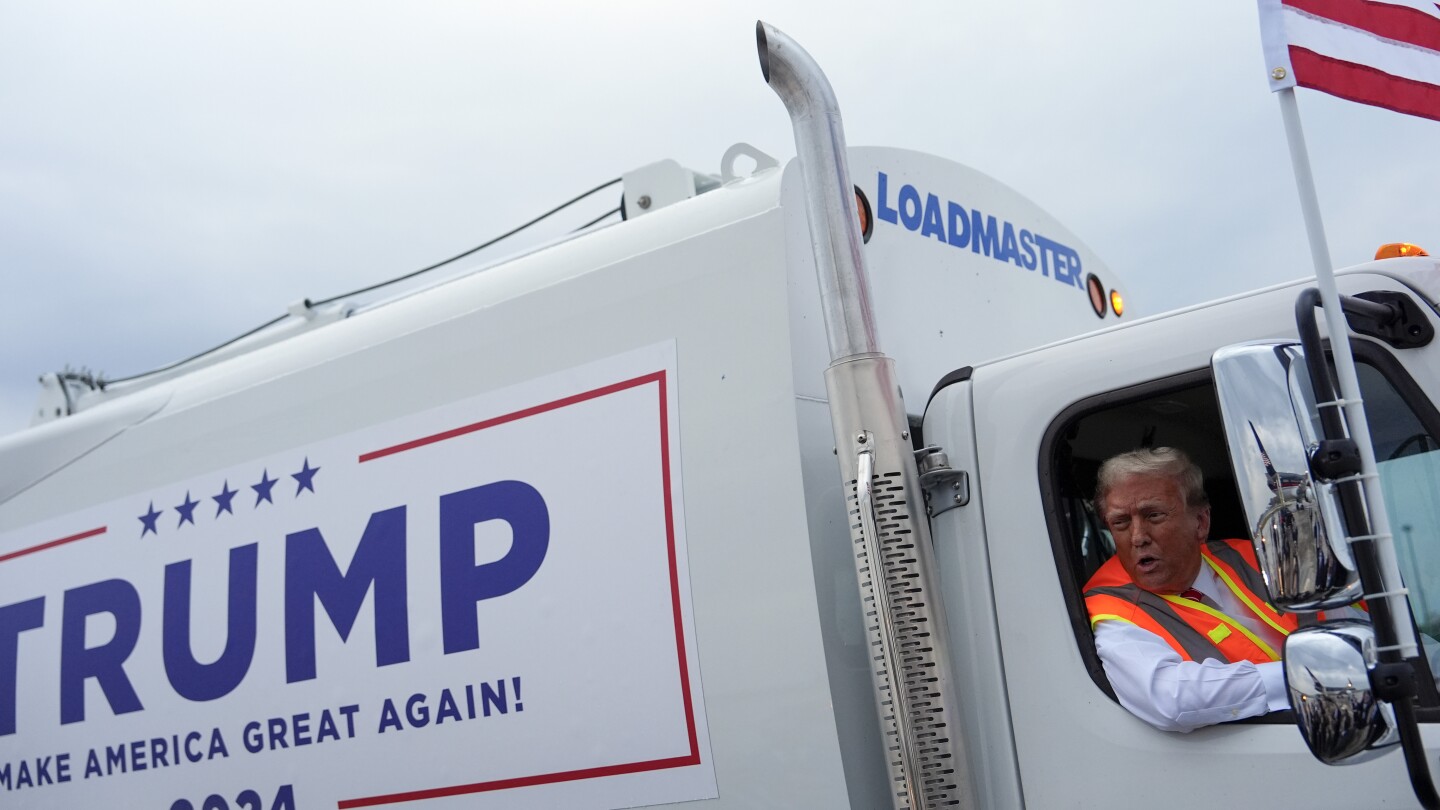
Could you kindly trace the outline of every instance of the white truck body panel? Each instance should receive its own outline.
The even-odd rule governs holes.
[[[770,803],[841,806],[846,799],[815,611],[805,530],[789,361],[781,219],[762,186],[719,192],[706,213],[719,222],[683,222],[693,235],[672,245],[654,238],[702,211],[680,207],[524,258],[198,372],[166,385],[174,391],[168,407],[5,503],[6,551],[17,550],[35,521],[62,521],[76,509],[76,492],[95,502],[172,489],[173,484],[417,413],[659,343],[673,342],[677,358],[677,405],[690,590],[696,607],[697,670],[712,687],[704,693],[712,771],[725,783],[719,807]],[[149,805],[255,788],[264,794],[293,776],[300,807],[323,807],[370,792],[305,776],[304,755],[326,756],[320,746],[290,757],[290,765],[227,761],[28,789],[26,807],[86,806],[102,795],[126,795]],[[146,736],[135,719],[180,712],[199,726],[227,697],[208,705],[166,696],[154,639],[159,632],[158,591],[147,588],[141,641],[130,665],[147,710],[107,719],[105,733],[93,733],[89,721],[61,727],[52,711],[41,712],[44,729],[0,738],[0,760],[11,762],[126,738]],[[23,697],[53,710],[57,663],[54,640],[30,639],[58,632],[63,589],[87,582],[33,581],[25,566],[50,554],[110,555],[137,541],[134,522],[110,536],[0,562],[0,591],[11,597],[48,594],[45,626],[21,635],[22,667],[39,669],[46,694]],[[429,806],[515,806],[569,804],[543,786],[430,800]],[[283,678],[247,708],[260,717],[287,712]],[[412,739],[398,756],[436,759],[458,746]],[[567,447],[535,446],[533,462],[564,466]],[[649,803],[649,788],[633,786],[603,806]],[[92,683],[86,691],[90,716],[105,714],[105,700]],[[436,650],[415,632],[410,668]],[[586,680],[601,676],[576,660],[569,677]],[[280,628],[261,625],[261,644],[275,644]],[[345,677],[332,672],[324,688],[343,692]],[[346,760],[348,769],[376,769],[384,762]],[[544,745],[521,729],[510,744]],[[590,740],[597,763],[607,765],[603,744]],[[458,784],[465,782],[462,756],[451,766]],[[350,645],[371,645],[358,624]],[[192,551],[197,558],[225,550],[219,545]],[[386,677],[384,668],[347,677]],[[411,790],[404,786],[403,768],[390,789]],[[279,598],[273,582],[261,600]],[[555,339],[557,321],[570,340]]]

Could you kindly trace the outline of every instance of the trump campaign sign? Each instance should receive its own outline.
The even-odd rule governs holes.
[[[398,807],[628,807],[716,796],[691,620],[679,458],[674,345],[666,343],[172,483],[0,535],[0,801],[9,806],[52,808],[119,806],[182,810]]]

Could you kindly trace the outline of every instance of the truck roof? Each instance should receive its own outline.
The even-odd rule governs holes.
[[[1120,333],[1199,312],[1217,310],[1232,302],[1255,298],[1268,293],[1285,290],[1296,290],[1314,284],[1314,278],[1307,276],[1167,311],[1120,323],[1114,323],[1090,333],[1074,336],[1031,347],[1009,354],[970,364],[972,370],[998,365],[1064,345],[1079,343],[1113,333]],[[1429,257],[1408,257],[1372,261],[1337,270],[1336,277],[1379,275],[1394,279],[1419,294],[1430,307],[1440,310],[1440,260]],[[1277,333],[1294,334],[1293,319],[1276,323]]]

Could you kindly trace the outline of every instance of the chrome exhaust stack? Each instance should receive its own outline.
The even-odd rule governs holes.
[[[857,222],[858,215],[847,162],[843,127],[837,101],[826,77],[807,52],[780,30],[757,21],[756,33],[762,76],[781,99],[790,115],[806,190],[805,199],[832,363],[857,355],[880,352],[861,247],[863,242]]]
[[[787,35],[762,22],[757,22],[757,43],[763,76],[783,101],[791,117],[805,189],[806,206],[831,360],[825,376],[843,485],[847,491],[852,544],[867,637],[872,651],[872,672],[895,810],[964,806],[973,804],[964,777],[966,766],[945,646],[948,636],[936,578],[929,523],[893,360],[881,353],[870,298],[854,191],[848,168],[842,122],[831,85],[811,57]]]

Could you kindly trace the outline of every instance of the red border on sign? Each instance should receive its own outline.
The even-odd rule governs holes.
[[[0,556],[0,563],[16,558],[81,540],[106,533],[108,527],[102,526],[86,531],[71,535],[5,554]]]
[[[667,372],[662,370],[507,414],[361,454],[358,461],[364,463],[462,436],[525,418],[653,383],[657,385],[660,435],[660,454],[671,601],[678,663],[690,752],[686,756],[450,786],[424,789],[338,801],[337,810],[345,810],[594,778],[700,765],[698,738],[688,674],[688,664],[684,638],[670,471]]]

